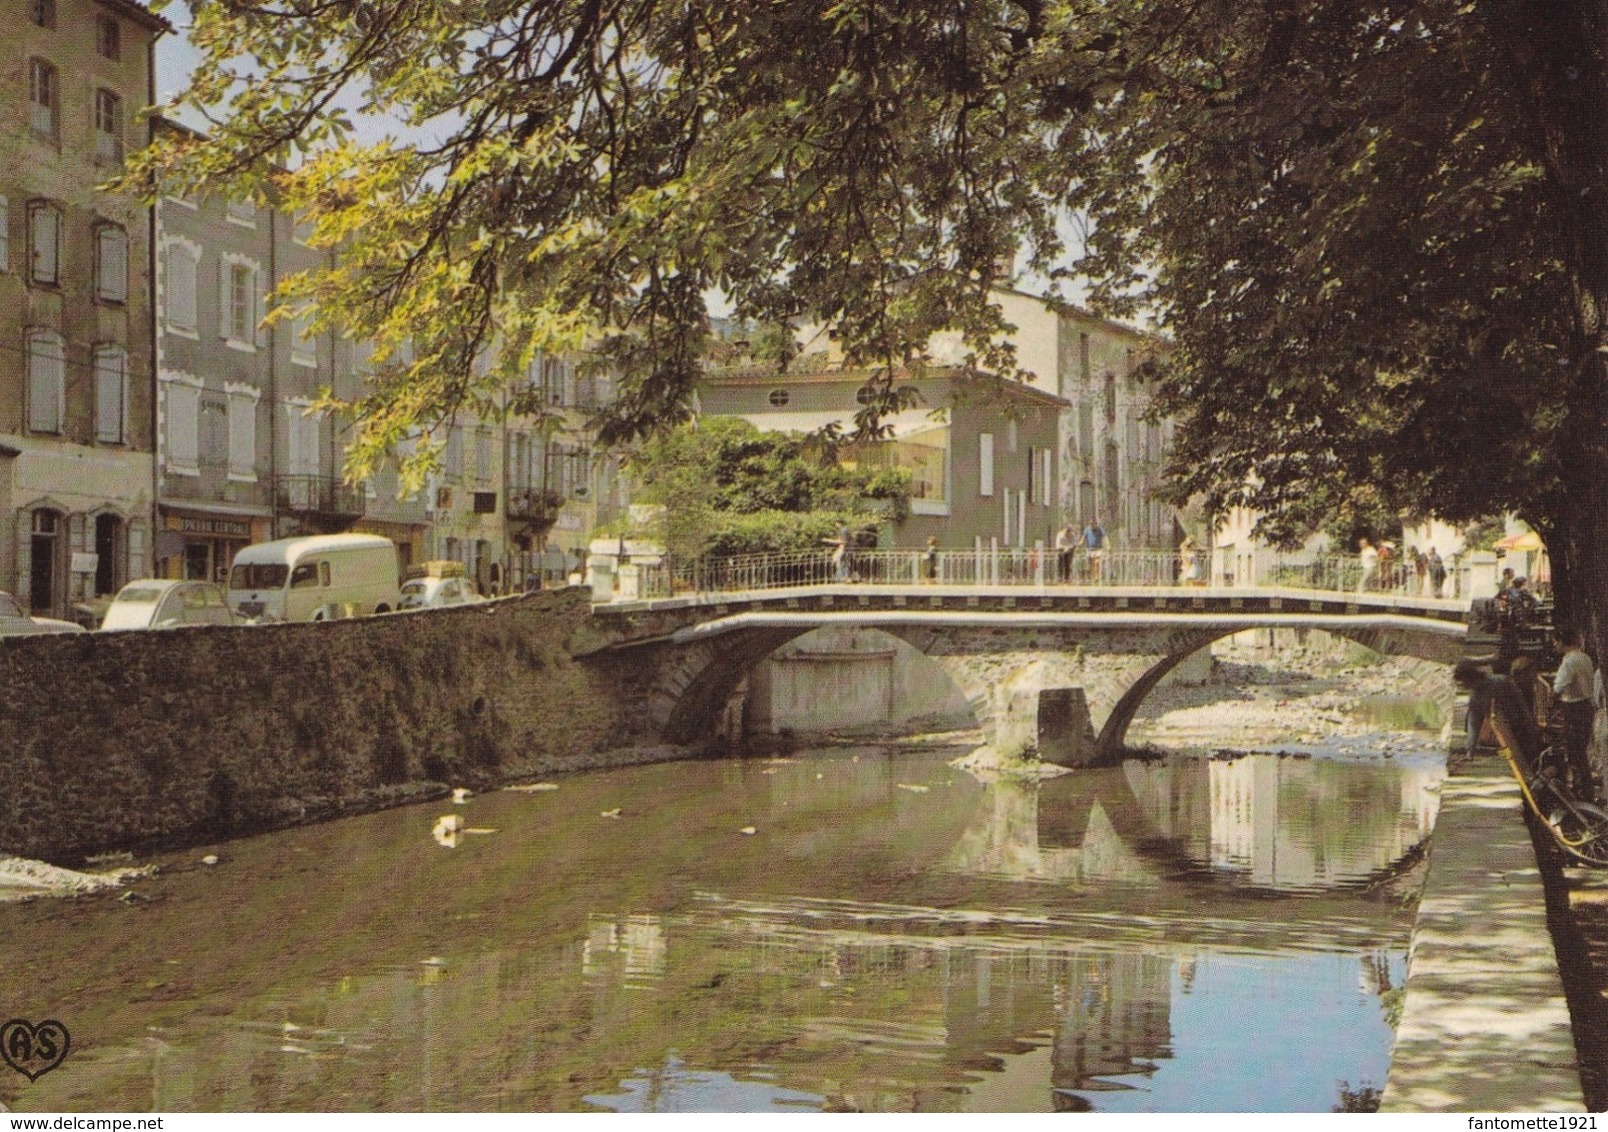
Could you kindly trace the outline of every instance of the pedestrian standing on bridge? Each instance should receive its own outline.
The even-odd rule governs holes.
[[[1091,581],[1098,583],[1102,580],[1104,551],[1106,542],[1106,536],[1097,516],[1092,516],[1082,535],[1082,542],[1088,559]]]
[[[1071,523],[1066,523],[1057,534],[1055,544],[1057,559],[1058,580],[1063,583],[1071,583],[1073,564],[1078,539]]]
[[[1593,662],[1583,649],[1579,630],[1564,627],[1554,635],[1555,646],[1562,650],[1563,656],[1553,682],[1553,690],[1562,712],[1564,747],[1571,790],[1580,798],[1589,800],[1597,796],[1588,754],[1594,716],[1593,695],[1596,671]]]
[[[1193,586],[1201,583],[1201,557],[1198,545],[1192,537],[1185,535],[1179,547],[1181,580],[1183,584]]]
[[[1357,592],[1362,593],[1374,587],[1377,581],[1379,565],[1379,552],[1368,538],[1364,537],[1359,540],[1359,554],[1361,573]]]
[[[1431,546],[1426,562],[1431,587],[1429,597],[1438,598],[1442,596],[1443,587],[1447,574],[1447,568],[1437,549]]]
[[[832,547],[831,558],[834,571],[834,581],[841,583],[850,582],[850,571],[849,548],[853,540],[852,532],[848,526],[844,526],[839,529],[836,539],[824,539],[823,542]]]

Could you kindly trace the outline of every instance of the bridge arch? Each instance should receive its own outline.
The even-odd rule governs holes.
[[[1207,630],[1197,634],[1192,648],[1189,639],[1180,638],[1177,643],[1183,651],[1171,652],[1139,676],[1111,709],[1096,739],[1096,750],[1102,758],[1113,758],[1124,748],[1128,730],[1144,701],[1166,676],[1196,650],[1245,630],[1231,627],[1223,630]],[[1319,630],[1361,645],[1383,655],[1410,656],[1447,667],[1448,678],[1437,702],[1445,716],[1450,717],[1455,692],[1449,680],[1449,668],[1459,657],[1461,648],[1449,648],[1440,640],[1395,631],[1363,628],[1326,627]]]

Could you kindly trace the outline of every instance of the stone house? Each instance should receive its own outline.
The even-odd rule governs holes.
[[[1061,474],[1058,453],[1059,416],[1067,407],[1066,400],[1026,384],[1007,383],[992,391],[953,367],[934,367],[899,381],[914,387],[919,404],[884,421],[893,434],[862,449],[855,458],[890,464],[912,473],[911,513],[904,522],[887,524],[878,541],[889,547],[921,548],[933,536],[944,550],[981,547],[1022,548],[1053,544],[1059,512],[1054,488]],[[712,371],[701,381],[698,392],[701,414],[740,416],[762,429],[808,433],[832,424],[851,432],[870,372],[820,367],[782,374],[755,370]]]
[[[157,257],[157,406],[158,558],[163,576],[224,579],[235,552],[252,542],[295,535],[362,529],[386,535],[398,543],[404,562],[413,556],[424,521],[423,503],[397,500],[393,472],[361,486],[343,481],[345,442],[340,422],[308,412],[318,390],[326,385],[345,395],[356,392],[365,358],[355,343],[333,332],[311,334],[306,317],[264,324],[271,293],[286,276],[326,264],[330,252],[308,246],[305,227],[273,205],[212,195],[189,198],[165,195],[154,208]],[[181,126],[159,119],[157,129],[180,130]]]
[[[149,211],[136,197],[98,188],[118,173],[125,150],[145,144],[148,134],[137,113],[153,101],[152,46],[169,25],[132,0],[28,0],[0,6],[0,38],[14,46],[3,80],[10,94],[0,135],[0,345],[8,377],[0,383],[0,448],[8,468],[0,489],[0,585],[36,612],[64,616],[77,604],[111,592],[150,569],[153,478],[151,302]]]
[[[516,416],[508,419],[504,440],[505,491],[507,524],[507,585],[519,589],[532,576],[554,581],[567,573],[586,552],[593,529],[615,516],[625,504],[617,457],[596,447],[586,422],[588,414],[613,399],[615,381],[605,369],[571,357],[537,356],[527,374],[528,388],[549,413],[544,419]]]
[[[1057,502],[1064,520],[1080,528],[1098,516],[1114,548],[1173,550],[1183,535],[1183,516],[1156,497],[1172,434],[1171,421],[1148,419],[1153,392],[1142,376],[1141,364],[1166,347],[1162,338],[1067,303],[1001,287],[993,293],[1008,323],[1016,328],[1010,335],[1020,367],[1032,374],[1031,385],[1068,402],[1059,419]],[[934,343],[934,357],[942,358],[959,345],[951,339]]]

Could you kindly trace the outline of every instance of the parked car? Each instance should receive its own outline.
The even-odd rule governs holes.
[[[398,562],[395,543],[376,535],[349,533],[283,539],[246,546],[234,556],[227,594],[228,605],[238,616],[273,621],[323,620],[388,612],[397,608],[400,599]]]
[[[29,616],[9,593],[0,592],[0,636],[49,634],[54,633],[79,633],[85,631],[83,627],[72,622],[48,618]]]
[[[475,591],[472,584],[464,577],[439,577],[428,576],[411,579],[402,585],[399,609],[438,608],[477,604],[488,600]]]
[[[181,625],[232,624],[236,621],[226,603],[223,591],[213,583],[189,580],[141,579],[129,583],[117,593],[100,625],[100,631],[168,628]]]

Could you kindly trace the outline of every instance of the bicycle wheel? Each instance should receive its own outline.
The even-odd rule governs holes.
[[[1570,855],[1584,863],[1600,867],[1608,867],[1608,811],[1590,803],[1559,799],[1558,804],[1549,814],[1547,821],[1558,844]]]

